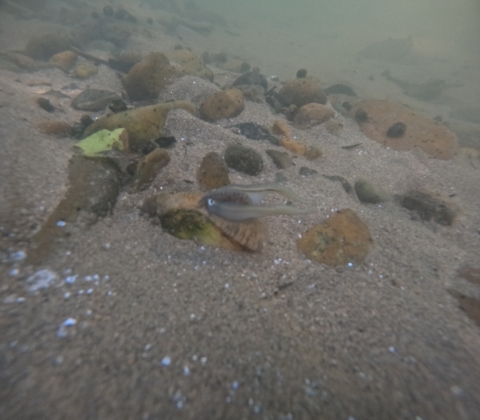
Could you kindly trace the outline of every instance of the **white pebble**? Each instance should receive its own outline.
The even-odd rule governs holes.
[[[171,358],[169,356],[165,356],[162,360],[161,362],[163,366],[169,366],[171,363]]]
[[[58,221],[56,225],[59,227],[64,227],[66,224],[66,222],[61,220],[59,221]]]
[[[40,289],[47,288],[53,284],[57,278],[57,274],[52,271],[47,269],[43,269],[38,271],[28,278],[27,277],[26,282],[32,285],[27,289],[31,292],[34,292]]]
[[[71,284],[73,284],[76,280],[78,276],[79,275],[74,275],[66,277],[65,282]]]

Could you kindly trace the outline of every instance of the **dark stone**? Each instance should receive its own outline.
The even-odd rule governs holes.
[[[176,140],[174,136],[169,136],[167,137],[161,137],[153,141],[160,147],[163,148],[170,148],[174,146],[176,142]]]
[[[366,122],[368,119],[368,114],[363,108],[359,108],[355,113],[355,119],[359,122]]]
[[[43,97],[39,97],[37,100],[37,105],[38,103],[39,107],[46,111],[50,113],[54,112],[55,108],[48,99]]]
[[[336,94],[341,94],[349,96],[357,96],[353,89],[347,85],[343,84],[336,84],[324,89],[327,94],[327,95]]]
[[[138,23],[138,19],[133,15],[129,13],[128,12],[126,19],[127,21],[131,23],[136,24]]]
[[[111,111],[115,113],[126,111],[128,108],[124,101],[121,99],[120,98],[112,100],[108,106]]]
[[[114,13],[114,17],[117,19],[121,20],[125,20],[127,18],[128,14],[129,13],[125,10],[123,9],[119,9]]]
[[[352,108],[352,104],[350,102],[346,101],[342,103],[342,107],[346,110],[348,111]]]
[[[225,161],[228,167],[243,173],[254,176],[259,174],[263,168],[263,160],[260,154],[252,148],[243,146],[238,144],[227,146],[224,156]]]
[[[120,100],[120,97],[114,92],[106,90],[96,89],[86,89],[71,101],[71,105],[74,109],[86,111],[100,111],[106,108],[111,102],[116,100]]]
[[[245,73],[249,71],[251,67],[249,63],[245,62],[243,62],[240,66],[240,71],[241,73]]]
[[[247,85],[258,85],[263,87],[265,91],[268,89],[268,82],[265,76],[264,76],[257,71],[253,70],[245,73],[240,76],[233,82],[232,86]]]
[[[289,167],[294,166],[294,164],[292,160],[289,155],[285,152],[271,149],[267,150],[266,149],[266,154],[270,157],[275,165],[278,169],[285,169]]]
[[[103,10],[104,15],[110,17],[114,15],[114,11],[112,7],[108,5],[104,7]]]
[[[239,130],[241,134],[249,139],[256,140],[269,140],[272,144],[279,145],[279,141],[278,138],[271,134],[269,130],[265,127],[255,123],[251,122],[245,122],[247,123],[242,123],[232,126]]]
[[[307,70],[305,69],[302,69],[298,70],[296,74],[296,78],[305,78],[307,74]]]
[[[98,12],[94,11],[91,13],[92,18],[95,19],[99,19],[100,16],[99,16]]]
[[[314,175],[318,174],[318,171],[315,170],[307,167],[301,167],[299,171],[299,173],[301,176],[305,176],[305,177]]]
[[[128,73],[133,66],[138,62],[136,61],[127,60],[123,59],[119,59],[109,58],[108,61],[108,65],[111,69],[125,73]]]
[[[406,125],[402,122],[398,122],[394,124],[387,130],[387,133],[386,133],[388,137],[396,138],[401,136],[405,133],[406,129]]]
[[[447,197],[424,190],[411,190],[404,195],[401,199],[400,202],[402,206],[417,213],[422,220],[428,221],[432,220],[443,225],[452,225],[456,218],[460,212],[460,207]]]
[[[87,114],[84,114],[81,118],[80,120],[82,124],[86,127],[87,127],[94,122],[92,118]]]

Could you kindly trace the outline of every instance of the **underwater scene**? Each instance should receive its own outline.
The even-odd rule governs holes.
[[[336,0],[0,0],[0,419],[275,420],[475,420],[480,418],[480,9],[479,0]]]

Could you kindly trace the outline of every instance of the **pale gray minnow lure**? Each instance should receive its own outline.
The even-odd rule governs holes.
[[[241,204],[237,202],[218,201],[211,198],[206,198],[206,205],[208,212],[227,220],[240,222],[267,216],[286,215],[303,215],[309,213],[310,211],[296,208],[292,206],[285,205],[271,206],[260,206],[248,204]]]
[[[216,215],[230,221],[244,221],[266,216],[285,215],[297,215],[306,214],[310,212],[286,205],[272,206],[257,206],[267,193],[278,193],[292,200],[305,201],[291,190],[277,183],[266,183],[262,184],[243,185],[235,184],[219,188],[206,193],[202,199],[203,204],[205,205],[209,213]]]

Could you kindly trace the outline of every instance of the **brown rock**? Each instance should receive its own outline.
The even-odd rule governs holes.
[[[81,64],[75,67],[72,72],[71,76],[81,79],[86,79],[91,77],[97,74],[98,70],[98,68],[94,65],[90,63],[84,63],[86,64]]]
[[[426,190],[411,190],[404,195],[401,199],[401,203],[405,208],[417,212],[422,220],[430,221],[432,219],[436,222],[443,225],[452,225],[457,217],[460,213],[460,207],[449,198],[437,193],[433,193]]]
[[[298,107],[314,102],[322,104],[327,104],[327,97],[319,82],[312,78],[308,77],[304,78],[296,79],[288,81],[285,84],[280,90],[277,98],[283,106],[289,107],[292,103]]]
[[[35,124],[37,128],[43,133],[49,135],[54,135],[62,137],[70,136],[71,132],[71,126],[67,123],[63,121],[57,120],[44,120],[42,121],[37,121]]]
[[[213,72],[207,67],[205,65],[202,59],[191,51],[186,49],[181,49],[179,50],[175,50],[171,52],[167,52],[166,55],[170,62],[175,68],[177,76],[185,75],[189,74],[203,78],[212,82],[214,78]]]
[[[50,58],[49,62],[53,64],[65,72],[67,72],[72,69],[76,62],[78,58],[77,54],[72,51],[64,51],[54,55]]]
[[[326,121],[331,118],[335,115],[334,111],[329,107],[325,105],[317,103],[310,103],[300,107],[295,116],[294,120],[294,124],[296,128],[303,129],[307,129],[313,126],[321,123]]]
[[[201,115],[205,120],[214,121],[225,118],[232,118],[240,114],[244,108],[244,99],[242,91],[236,88],[232,88],[224,91],[220,91],[213,94],[206,98],[200,106],[199,110]]]
[[[352,262],[359,264],[362,263],[370,250],[373,240],[367,227],[352,209],[342,209],[334,214],[323,223],[314,226],[303,234],[303,237],[297,241],[297,246],[309,259],[332,266],[343,265]]]
[[[167,165],[170,161],[170,157],[167,151],[161,148],[157,148],[140,160],[137,166],[135,176],[135,188],[140,189],[146,186],[153,181],[161,169]]]
[[[469,266],[465,266],[460,269],[457,272],[458,275],[472,283],[480,285],[480,268]]]
[[[456,135],[449,129],[443,125],[411,110],[401,105],[385,100],[366,100],[355,105],[350,111],[351,115],[354,116],[358,110],[362,109],[368,116],[366,119],[361,121],[357,118],[359,124],[362,131],[370,138],[382,144],[395,150],[409,150],[415,147],[421,148],[424,152],[436,158],[443,159],[450,159],[454,156],[458,141]],[[387,136],[387,132],[392,125],[399,121],[403,122],[406,126],[406,132],[401,136],[396,138]]]
[[[230,184],[228,173],[228,168],[220,155],[215,152],[210,152],[203,158],[196,175],[201,190],[209,190],[218,188]]]

